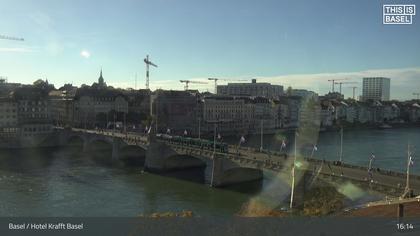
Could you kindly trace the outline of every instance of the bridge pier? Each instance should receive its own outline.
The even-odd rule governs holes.
[[[120,145],[119,145],[117,140],[114,138],[112,141],[112,160],[117,160],[119,159]]]
[[[212,170],[210,183],[212,187],[220,187],[242,183],[247,182],[255,181],[263,179],[263,171],[260,169],[248,168],[242,167],[230,160],[220,155],[216,155],[212,160],[211,164]]]
[[[85,154],[88,150],[88,145],[89,141],[85,138],[83,140],[83,145],[82,150]]]

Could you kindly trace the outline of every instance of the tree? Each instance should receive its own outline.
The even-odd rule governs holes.
[[[39,88],[45,90],[47,92],[49,92],[55,89],[54,86],[54,85],[48,83],[48,80],[44,81],[41,79],[39,79],[34,82],[33,81],[33,86],[37,88]]]

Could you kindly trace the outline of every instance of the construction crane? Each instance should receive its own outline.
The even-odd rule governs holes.
[[[345,79],[332,79],[327,81],[332,82],[332,92],[335,92],[335,87],[333,86],[337,83],[334,81],[348,80],[348,78],[343,78]]]
[[[414,96],[417,96],[417,100],[419,100],[420,96],[420,93],[413,93]]]
[[[188,87],[189,83],[200,84],[207,84],[207,82],[196,81],[186,80],[180,80],[181,83],[185,83],[185,84],[184,88],[186,92],[188,89]]]
[[[214,81],[214,92],[216,95],[217,91],[217,82],[218,80],[223,81],[248,81],[244,79],[232,80],[225,79],[213,78],[208,78],[208,80],[210,80]]]
[[[357,84],[357,82],[335,82],[335,84],[339,84],[339,92],[341,95],[342,91],[342,84]]]
[[[353,100],[355,100],[355,90],[359,87],[354,86],[349,88],[352,88],[353,92]]]
[[[9,40],[20,41],[24,41],[24,38],[13,37],[13,36],[0,35],[0,39]]]
[[[145,59],[144,60],[144,61],[146,65],[146,89],[149,89],[149,66],[152,66],[157,67],[157,65],[153,63],[149,60],[149,55],[147,55]]]

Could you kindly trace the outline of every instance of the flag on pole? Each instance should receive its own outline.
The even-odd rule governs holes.
[[[246,140],[245,140],[244,136],[241,136],[240,141],[240,143],[245,143]]]
[[[286,148],[286,144],[285,140],[282,140],[281,149]]]
[[[376,158],[374,154],[372,152],[371,159],[372,160],[374,160]]]
[[[412,166],[414,165],[414,161],[411,155],[409,158],[409,165]]]
[[[315,151],[319,150],[318,149],[316,145],[317,144],[314,144],[313,149]]]

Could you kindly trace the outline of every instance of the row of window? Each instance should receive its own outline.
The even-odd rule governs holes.
[[[45,101],[21,101],[20,104],[23,105],[47,105],[47,102]]]
[[[9,113],[10,112],[14,113],[17,111],[14,109],[7,109],[1,110],[0,108],[0,114],[3,113]]]
[[[46,118],[50,117],[46,114],[23,114],[20,116],[18,117],[27,118]]]
[[[0,126],[8,126],[13,125],[13,126],[17,125],[17,122],[12,122],[14,121],[11,122],[7,121],[5,122],[0,122]]]
[[[15,119],[16,117],[16,115],[11,115],[13,116],[9,115],[4,115],[6,116],[0,115],[0,119],[8,119],[12,118]]]
[[[51,129],[51,127],[49,126],[39,126],[37,127],[27,127],[23,128],[24,132],[43,132],[50,131]]]
[[[24,112],[30,111],[35,112],[42,112],[47,111],[47,108],[45,107],[39,108],[33,107],[30,109],[29,109],[25,107],[26,108],[20,108],[19,111]]]

